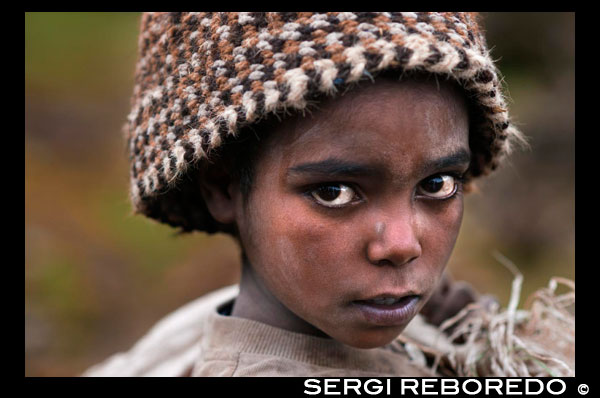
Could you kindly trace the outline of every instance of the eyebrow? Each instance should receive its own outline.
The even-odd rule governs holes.
[[[288,169],[288,174],[310,174],[327,176],[346,177],[371,176],[378,176],[382,174],[382,172],[380,168],[358,163],[346,161],[335,158],[329,158],[322,161],[305,163],[292,167]]]
[[[385,174],[385,170],[381,166],[365,164],[347,161],[336,158],[329,158],[321,161],[304,163],[288,168],[287,175],[300,174],[305,174],[332,177],[380,177]],[[452,167],[466,165],[470,163],[471,156],[468,150],[461,149],[449,155],[428,161],[419,167],[419,171],[423,174]]]
[[[452,167],[466,165],[470,164],[471,159],[470,152],[463,148],[449,155],[440,158],[425,162],[425,164],[420,167],[421,171],[425,174],[431,170],[440,170]]]

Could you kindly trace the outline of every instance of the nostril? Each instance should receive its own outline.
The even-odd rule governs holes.
[[[411,258],[407,261],[401,262],[395,262],[391,260],[385,259],[378,260],[377,262],[374,262],[375,265],[380,266],[400,266],[411,263],[414,260],[418,258],[418,256],[416,256]]]

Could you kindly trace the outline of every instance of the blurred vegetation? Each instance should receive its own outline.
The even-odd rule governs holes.
[[[25,20],[25,344],[26,376],[73,376],[116,351],[128,349],[158,319],[188,301],[215,288],[238,281],[238,248],[228,237],[199,234],[177,237],[172,229],[132,214],[128,194],[128,171],[127,156],[121,128],[128,112],[136,57],[139,13],[26,13]],[[463,227],[449,266],[455,278],[470,281],[479,291],[495,294],[506,306],[513,276],[491,256],[495,249],[513,261],[524,274],[523,299],[553,276],[574,277],[574,13],[483,13],[488,43],[509,88],[511,113],[532,144],[530,151],[516,151],[509,164],[479,184],[479,192],[467,195]]]

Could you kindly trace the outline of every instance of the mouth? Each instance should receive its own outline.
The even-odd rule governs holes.
[[[352,301],[352,303],[364,320],[371,324],[379,326],[398,326],[405,325],[416,315],[418,308],[418,304],[421,298],[420,295],[409,294],[404,296],[384,295],[377,296],[369,299]]]

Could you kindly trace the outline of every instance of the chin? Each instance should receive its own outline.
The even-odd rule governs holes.
[[[343,338],[335,339],[351,347],[362,349],[370,349],[384,346],[390,343],[394,340],[401,334],[405,327],[395,328],[392,330],[375,330],[359,332],[355,335],[351,336],[345,336]]]

